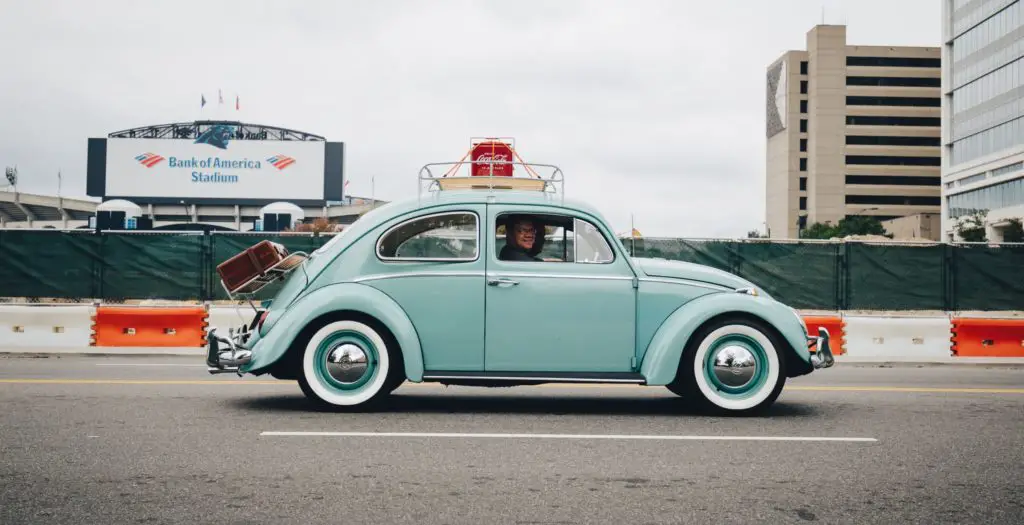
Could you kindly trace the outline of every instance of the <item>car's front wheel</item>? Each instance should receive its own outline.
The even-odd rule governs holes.
[[[673,392],[704,407],[727,413],[744,414],[758,412],[772,405],[782,391],[786,378],[784,357],[780,353],[781,345],[772,331],[759,321],[743,318],[717,320],[703,327],[695,333],[683,353],[675,380],[667,387]]]
[[[329,323],[315,332],[306,345],[301,360],[301,372],[298,379],[301,388],[305,395],[318,404],[339,407],[365,406],[374,404],[391,392],[395,378],[393,351],[387,342],[389,338],[368,324],[353,320],[340,320]]]

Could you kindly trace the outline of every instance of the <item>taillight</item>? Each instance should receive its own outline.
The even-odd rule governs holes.
[[[269,313],[269,311],[263,311],[259,316],[257,323],[257,330],[261,330],[264,322]]]

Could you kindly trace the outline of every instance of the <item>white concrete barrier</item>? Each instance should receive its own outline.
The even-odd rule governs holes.
[[[948,315],[929,317],[867,316],[844,316],[846,324],[846,361],[864,360],[877,361],[889,360],[897,361],[945,362],[954,360],[951,347],[950,319]]]
[[[22,305],[0,304],[0,348],[12,349],[59,348],[85,348],[89,347],[92,330],[92,306],[75,304],[67,305]]]
[[[857,314],[844,314],[846,355],[837,356],[837,361],[870,363],[893,362],[966,363],[973,362],[970,358],[954,357],[951,350],[950,318],[948,314],[910,315],[890,315],[883,313],[858,312]],[[117,354],[204,355],[206,348],[158,348],[90,347],[93,305],[60,305],[0,304],[0,353],[81,354]],[[208,325],[225,331],[251,321],[255,313],[249,304],[235,306],[215,305],[209,308]],[[1024,363],[1024,358],[1008,358],[999,362]],[[994,363],[998,361],[992,358],[985,358],[976,361]]]

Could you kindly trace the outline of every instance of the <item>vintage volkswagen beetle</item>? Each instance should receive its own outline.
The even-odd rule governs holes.
[[[296,379],[305,395],[321,404],[349,407],[379,402],[405,381],[485,386],[528,385],[553,382],[661,385],[692,402],[731,413],[755,412],[772,404],[789,378],[834,365],[827,330],[810,336],[800,315],[753,284],[730,273],[697,264],[631,257],[598,211],[555,190],[562,178],[556,166],[551,177],[496,177],[434,176],[428,164],[420,174],[420,196],[374,208],[313,254],[289,254],[283,287],[251,323],[226,336],[212,329],[206,361],[210,373],[268,374],[280,379]],[[517,219],[532,218],[539,245],[522,260],[502,260],[503,248],[530,227]]]

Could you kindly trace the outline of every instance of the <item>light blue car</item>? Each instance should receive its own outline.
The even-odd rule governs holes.
[[[351,408],[380,402],[405,381],[482,386],[531,385],[545,383],[607,383],[664,386],[687,401],[726,413],[754,413],[773,404],[788,379],[834,365],[827,330],[811,336],[799,314],[755,285],[727,272],[691,263],[631,257],[601,214],[590,206],[564,198],[557,168],[551,178],[434,176],[427,165],[419,178],[428,185],[426,194],[374,208],[313,254],[291,254],[282,270],[283,288],[250,324],[226,336],[211,329],[206,362],[211,373],[268,374],[279,379],[296,379],[305,395],[319,404]]]

